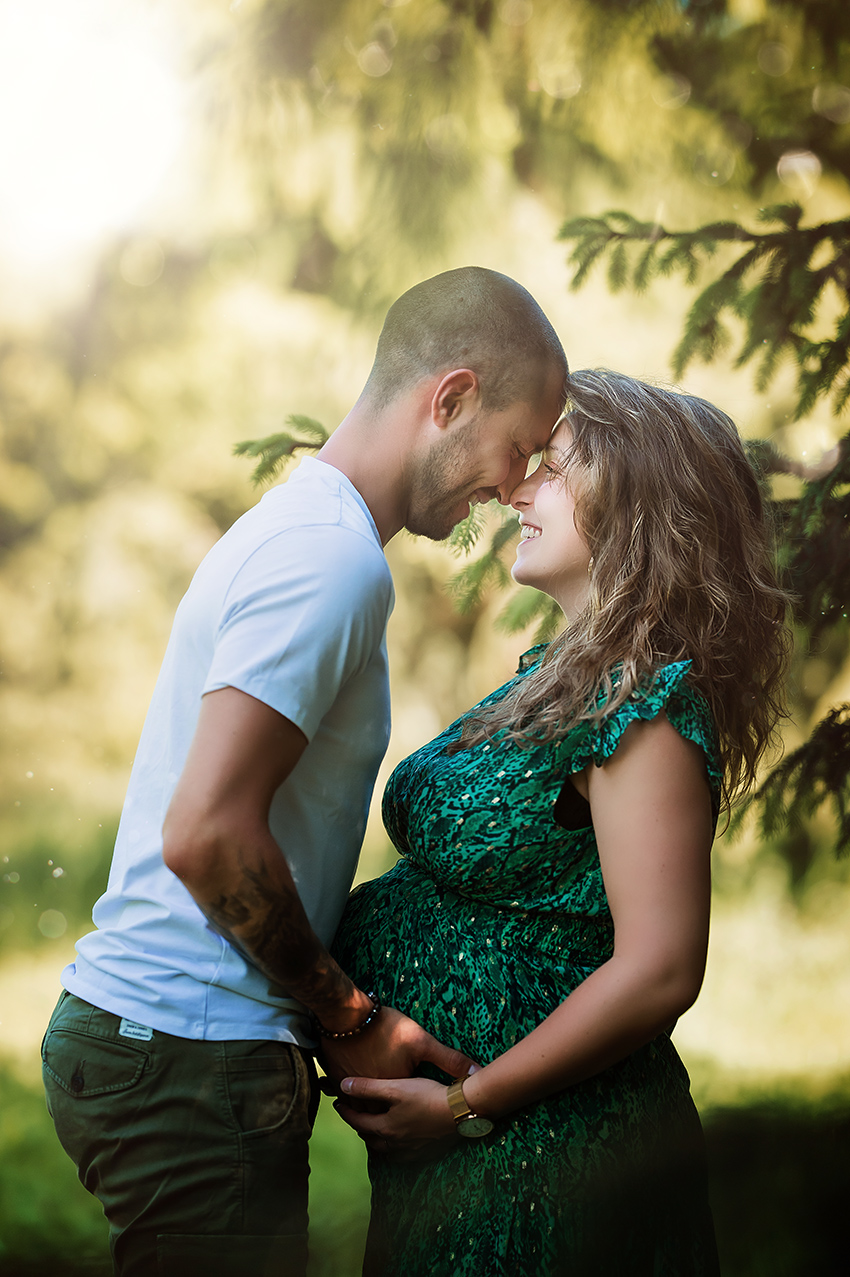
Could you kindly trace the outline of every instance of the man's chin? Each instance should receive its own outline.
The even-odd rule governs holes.
[[[471,506],[468,500],[457,503],[449,510],[423,512],[417,516],[411,516],[406,524],[407,530],[416,535],[422,536],[435,541],[442,541],[448,538],[455,527],[469,516]]]

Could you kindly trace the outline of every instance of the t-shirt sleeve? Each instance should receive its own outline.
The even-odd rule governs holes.
[[[392,602],[392,585],[385,559],[375,544],[346,528],[334,525],[291,529],[274,535],[257,548],[236,573],[225,599],[203,694],[230,685],[262,701],[296,724],[310,740],[344,684],[367,664],[381,643]]]
[[[716,807],[721,787],[721,775],[716,728],[707,702],[685,679],[692,665],[690,661],[671,663],[657,671],[651,688],[643,692],[635,692],[616,710],[600,722],[586,723],[581,739],[571,753],[569,769],[573,774],[592,764],[600,766],[613,755],[628,726],[634,721],[651,721],[663,712],[680,735],[698,745],[703,752],[709,784]]]

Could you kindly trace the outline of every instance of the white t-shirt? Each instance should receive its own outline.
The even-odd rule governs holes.
[[[374,782],[389,739],[389,696],[385,630],[394,599],[391,577],[374,521],[359,493],[342,473],[316,458],[306,458],[285,485],[272,489],[220,539],[202,562],[179,608],[141,737],[122,814],[107,889],[93,910],[96,930],[77,942],[77,958],[61,977],[68,991],[125,1019],[178,1036],[205,1039],[276,1039],[310,1046],[313,1041],[303,1009],[212,929],[183,884],[162,862],[163,819],[192,741],[203,694],[230,685],[264,702],[299,726],[309,742],[293,771],[273,797],[270,828],[289,865],[312,926],[325,944],[333,937],[353,879]]]

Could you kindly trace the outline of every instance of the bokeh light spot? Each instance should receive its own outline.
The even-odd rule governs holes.
[[[805,196],[811,196],[821,176],[822,168],[820,160],[813,152],[806,150],[788,151],[781,156],[777,164],[777,173],[781,182],[796,193]]]
[[[726,184],[731,178],[735,169],[736,159],[734,151],[727,147],[719,146],[700,152],[695,156],[693,168],[695,176],[704,186],[720,186]]]
[[[791,66],[792,60],[791,54],[788,48],[780,42],[766,42],[760,46],[757,55],[758,66],[764,73],[775,77],[779,77],[787,73]]]
[[[42,913],[38,921],[38,929],[46,938],[55,939],[62,937],[67,929],[67,921],[64,914],[58,910],[50,909]]]
[[[119,266],[121,276],[128,283],[136,287],[147,287],[153,284],[162,274],[165,259],[162,247],[157,239],[150,237],[142,237],[132,242],[126,247],[121,255]]]
[[[357,55],[357,62],[360,70],[370,77],[378,78],[387,74],[392,69],[392,57],[382,43],[375,41],[364,46]]]
[[[499,16],[507,25],[516,26],[521,26],[528,22],[533,12],[533,5],[530,0],[504,0],[499,9]]]
[[[825,83],[817,85],[813,92],[813,109],[819,114],[835,123],[850,123],[850,89],[842,85]]]
[[[552,97],[558,99],[568,99],[579,93],[582,85],[581,74],[574,65],[567,63],[550,62],[541,64],[538,69],[539,83],[543,90]]]
[[[668,110],[675,110],[686,104],[691,94],[691,83],[685,76],[674,74],[662,77],[653,87],[652,96],[657,105]]]

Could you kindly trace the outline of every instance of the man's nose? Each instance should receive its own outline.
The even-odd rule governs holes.
[[[513,498],[516,491],[523,484],[528,463],[526,457],[520,457],[511,463],[505,478],[497,487],[496,494],[498,500],[502,505],[514,504]]]

